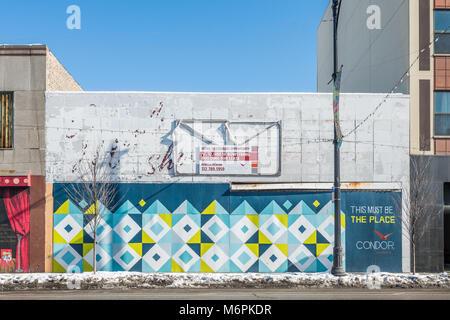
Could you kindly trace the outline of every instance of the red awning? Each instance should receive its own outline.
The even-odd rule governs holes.
[[[31,185],[31,175],[27,175],[29,176],[0,176],[0,187],[30,187]]]

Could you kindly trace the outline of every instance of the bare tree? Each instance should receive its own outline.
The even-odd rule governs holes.
[[[93,236],[93,261],[92,266],[95,274],[97,267],[97,261],[96,257],[97,249],[97,232],[102,220],[108,212],[114,211],[121,200],[118,199],[119,193],[118,184],[113,182],[112,163],[114,155],[111,151],[106,152],[103,147],[103,144],[99,144],[96,150],[91,157],[86,157],[86,152],[83,153],[84,156],[78,161],[73,170],[77,177],[78,181],[68,184],[64,188],[69,197],[73,199],[76,203],[85,202],[92,205],[87,210],[90,220],[88,224]]]
[[[439,215],[439,209],[434,205],[433,197],[435,194],[435,187],[431,178],[431,158],[423,156],[411,157],[410,164],[410,186],[409,190],[403,188],[403,199],[394,201],[397,208],[397,216],[402,224],[402,233],[408,240],[410,244],[412,257],[411,268],[411,273],[416,274],[416,246],[425,233],[431,227],[433,220]]]

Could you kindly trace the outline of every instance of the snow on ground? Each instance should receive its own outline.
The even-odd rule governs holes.
[[[148,273],[126,272],[100,272],[90,273],[68,273],[60,274],[56,273],[0,274],[0,291],[56,289],[62,290],[75,289],[153,288],[296,288],[367,288],[371,289],[388,288],[445,288],[450,289],[450,277],[449,273],[430,274],[383,273],[357,274],[350,273],[343,277],[336,277],[328,273],[239,273]]]

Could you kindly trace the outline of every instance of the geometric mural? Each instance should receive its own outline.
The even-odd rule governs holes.
[[[273,196],[265,195],[257,199],[247,195],[218,194],[215,199],[196,201],[194,197],[177,194],[175,200],[169,196],[153,197],[132,193],[133,197],[126,199],[118,209],[103,216],[97,234],[96,261],[97,271],[178,272],[240,273],[245,272],[327,272],[332,268],[333,254],[334,226],[333,203],[318,192],[319,197],[309,194],[307,201],[301,200],[298,195]],[[62,193],[59,197],[59,204],[55,203],[53,235],[53,272],[85,272],[93,270],[93,237],[90,225],[89,203],[75,203]],[[342,242],[345,249],[345,216],[342,211]]]

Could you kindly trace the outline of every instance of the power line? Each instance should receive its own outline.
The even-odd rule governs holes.
[[[431,48],[432,45],[439,40],[439,35],[426,46],[420,50],[417,56],[413,62],[399,80],[390,91],[374,109],[369,115],[368,115],[357,125],[349,132],[343,135],[343,139],[355,132],[365,123],[372,117],[376,114],[376,113],[387,100],[404,81],[410,74],[410,71],[417,62],[422,54],[427,48]],[[39,127],[20,125],[16,125],[15,127],[25,128],[32,129],[51,129],[72,131],[73,130],[81,132],[86,131],[93,131],[102,132],[102,131],[118,133],[130,133],[136,135],[145,134],[150,133],[157,132],[157,130],[146,129],[126,130],[110,129],[100,128],[77,128],[61,127],[37,126]],[[299,144],[307,144],[318,143],[333,142],[333,139],[322,139],[318,138],[316,139],[300,139],[303,141]],[[448,26],[444,33],[449,30],[450,26]],[[28,163],[37,163],[35,161]],[[19,161],[14,163],[20,163]]]
[[[409,75],[410,77],[410,71],[420,58],[421,54],[428,48],[431,48],[432,45],[439,40],[439,36],[433,39],[429,44],[421,49],[419,53],[415,59],[404,74],[402,76],[400,79],[383,99],[368,116],[357,125],[349,132],[343,135],[343,139],[356,131],[366,122],[372,117],[375,115],[375,114],[386,101],[397,89],[404,81]],[[448,29],[450,26],[446,28]]]
[[[91,131],[92,132],[101,132],[103,131],[115,133],[129,133],[133,135],[140,135],[156,133],[160,133],[160,131],[156,129],[151,129],[145,128],[147,129],[125,130],[114,129],[96,128],[85,128],[79,129],[81,128],[58,127],[53,127],[47,126],[49,127],[39,127],[39,129],[53,129],[65,131],[69,132],[73,130],[81,132]],[[334,139],[323,139],[317,138],[319,139],[307,139],[309,140],[304,139],[305,143],[328,142],[332,142]],[[14,127],[17,127],[31,129],[36,129],[36,127],[19,125]],[[69,138],[74,138],[73,136]]]

